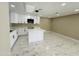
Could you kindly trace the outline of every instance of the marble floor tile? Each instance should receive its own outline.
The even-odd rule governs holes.
[[[44,35],[44,40],[39,42],[28,44],[28,40],[27,35],[20,36],[17,41],[11,52],[13,56],[79,56],[79,41],[75,42],[77,41],[73,41],[76,39],[72,39],[74,40],[65,37],[61,35],[54,32],[45,32]]]

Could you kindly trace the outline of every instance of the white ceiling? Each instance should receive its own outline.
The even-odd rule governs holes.
[[[24,7],[25,4],[27,5],[28,4],[36,7],[36,9],[43,9],[39,11],[41,12],[37,13],[42,17],[44,17],[53,18],[63,16],[75,14],[79,13],[79,11],[76,12],[73,10],[78,9],[79,9],[79,2],[65,2],[66,3],[68,4],[64,6],[62,6],[60,5],[64,2],[25,2],[24,3],[22,2],[18,2],[14,3],[15,2],[9,4],[13,4],[17,7],[15,8],[11,8],[10,6],[10,11],[15,11],[21,13],[26,14]],[[59,14],[59,16],[56,15],[56,12],[60,13]]]

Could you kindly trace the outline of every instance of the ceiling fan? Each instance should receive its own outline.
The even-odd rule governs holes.
[[[36,9],[35,11],[37,14],[40,10],[44,10],[42,9]]]

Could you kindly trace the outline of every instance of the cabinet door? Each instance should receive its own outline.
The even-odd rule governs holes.
[[[11,13],[11,23],[18,23],[18,14],[16,13]]]
[[[22,23],[21,16],[19,13],[18,18],[18,23]]]
[[[41,17],[37,16],[37,22],[35,23],[40,24],[40,18]]]
[[[19,14],[18,21],[20,23],[25,23],[25,15],[23,15]]]
[[[34,30],[29,30],[28,33],[28,37],[29,43],[34,42],[39,42],[43,40],[44,38],[44,32],[42,30],[36,29],[32,29]],[[38,33],[38,34],[37,35],[37,33]]]
[[[25,15],[20,16],[22,17],[21,20],[22,18],[22,23],[25,23]]]
[[[24,15],[24,23],[27,23],[27,17],[28,16]]]
[[[10,34],[10,41],[11,49],[17,39],[18,36],[16,30],[11,33]]]
[[[39,16],[35,16],[34,19],[34,24],[39,24],[40,22],[40,17]]]
[[[24,20],[27,25],[27,16],[25,16]]]

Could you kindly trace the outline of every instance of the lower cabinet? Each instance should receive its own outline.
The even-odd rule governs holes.
[[[10,47],[12,48],[16,41],[19,35],[26,35],[27,33],[27,29],[23,28],[18,28],[20,29],[15,30],[10,33],[10,44],[11,46]]]
[[[27,28],[19,28],[18,30],[17,28],[18,35],[26,35],[27,33]]]
[[[10,33],[10,46],[11,44],[10,48],[12,48],[18,37],[17,30],[14,30],[14,31]]]
[[[44,30],[40,29],[31,29],[29,30],[28,31],[28,39],[29,43],[32,43],[42,41],[44,40]]]

